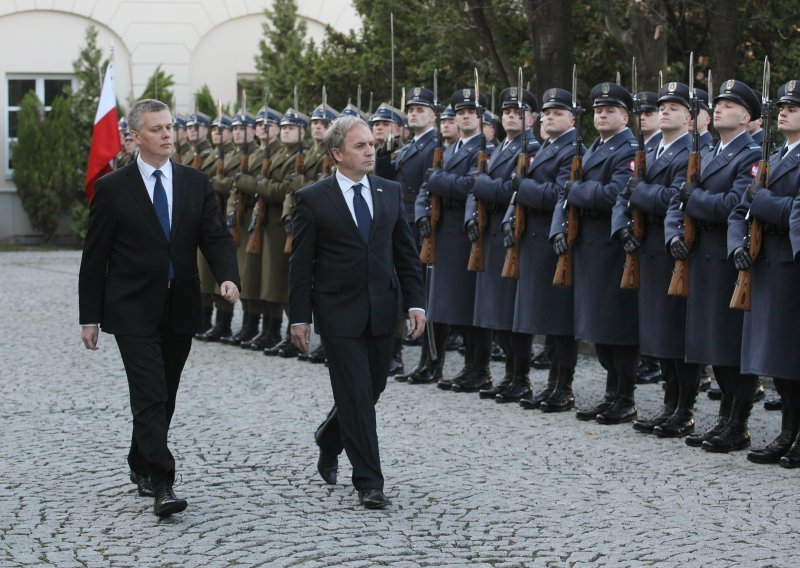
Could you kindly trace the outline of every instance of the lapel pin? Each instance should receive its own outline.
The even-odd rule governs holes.
[[[380,188],[376,188],[377,193],[378,192],[382,192],[383,190]]]

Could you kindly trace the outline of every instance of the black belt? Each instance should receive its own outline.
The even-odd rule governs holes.
[[[715,223],[706,221],[702,221],[698,220],[697,223],[697,227],[705,231],[709,231],[722,230],[727,231],[727,223]]]
[[[784,229],[776,225],[772,224],[764,224],[764,232],[769,235],[774,236],[785,236],[789,233],[788,229]]]
[[[581,209],[581,217],[591,219],[608,219],[612,216],[610,211],[602,211]]]
[[[447,198],[442,198],[441,203],[442,207],[448,209],[464,209],[466,202],[462,200]]]
[[[533,217],[540,216],[544,216],[549,217],[553,215],[553,211],[544,210],[530,207],[526,207],[525,210],[527,215]]]

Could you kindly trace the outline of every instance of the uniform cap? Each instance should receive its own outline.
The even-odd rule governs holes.
[[[500,98],[501,108],[518,108],[520,104],[520,97],[523,105],[529,111],[534,112],[538,111],[538,102],[533,94],[526,89],[522,89],[521,94],[521,98],[518,87],[509,87],[500,92]]]
[[[658,103],[667,102],[676,102],[685,106],[691,110],[690,93],[689,88],[686,84],[679,82],[669,82],[662,86],[658,93]]]
[[[240,113],[235,115],[232,121],[231,125],[234,126],[241,125],[245,125],[250,127],[255,128],[256,125],[255,118],[250,112],[246,112],[244,113]]]
[[[441,113],[440,115],[440,119],[454,119],[456,115],[454,110],[452,106],[448,105]]]
[[[433,108],[434,104],[434,98],[433,93],[431,90],[424,87],[415,87],[408,90],[406,94],[407,97],[406,102],[406,111],[409,105],[420,105],[430,107],[428,108]]]
[[[281,119],[281,115],[275,110],[269,107],[261,107],[257,114],[255,121],[256,123],[261,122],[267,122],[279,125]]]
[[[710,113],[709,100],[708,92],[702,89],[695,88],[695,94],[698,100],[700,108],[704,109]]]
[[[356,106],[351,103],[347,103],[349,104],[341,111],[340,116],[352,116],[360,118],[366,122],[368,117],[363,111],[359,110]]]
[[[464,88],[466,89],[461,89],[454,92],[451,98],[451,105],[455,111],[456,111],[462,108],[476,108],[477,106],[486,107],[486,98],[484,94],[480,93],[479,105],[476,104],[475,90],[470,88]]]
[[[232,125],[232,119],[228,116],[223,114],[220,118],[215,118],[212,123],[212,127],[218,127],[220,126],[224,128],[231,129]]]
[[[280,122],[280,126],[287,126],[291,125],[306,128],[308,127],[309,119],[306,115],[290,107],[283,116]]]
[[[320,104],[312,111],[311,118],[312,121],[317,120],[333,121],[339,116],[338,112],[327,104],[324,105]]]
[[[593,102],[593,107],[608,106],[614,106],[621,107],[627,110],[631,109],[633,101],[631,94],[623,87],[615,83],[604,82],[596,85],[591,91],[590,96]]]
[[[639,110],[642,112],[654,112],[658,110],[658,105],[660,93],[658,94],[654,92],[646,91],[636,93],[635,98],[638,102]]]
[[[751,118],[752,121],[761,116],[761,102],[759,98],[749,86],[741,81],[731,79],[721,84],[719,93],[714,99],[715,103],[720,100],[731,100],[745,107]]]
[[[386,103],[381,103],[375,111],[369,121],[370,124],[377,122],[392,122],[398,124],[403,124],[406,115],[398,109]]]
[[[778,95],[777,105],[788,104],[800,105],[800,80],[792,80],[778,87],[777,97]]]
[[[128,124],[126,119],[124,117],[119,119],[118,124],[118,130],[122,131],[124,132],[129,130]]]
[[[207,127],[209,127],[211,124],[210,118],[202,112],[196,112],[189,116],[186,122],[186,126],[189,127],[193,126],[196,124]]]
[[[179,115],[175,115],[173,118],[173,125],[174,127],[185,128],[186,126],[186,120],[183,116]]]
[[[546,90],[542,97],[542,110],[546,110],[550,108],[558,108],[572,111],[572,92],[559,88],[551,88]]]

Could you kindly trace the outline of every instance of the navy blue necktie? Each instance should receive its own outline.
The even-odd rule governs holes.
[[[153,199],[153,203],[156,214],[164,232],[166,239],[170,240],[170,223],[168,202],[166,192],[161,180],[163,172],[157,169],[152,173],[156,178]],[[174,269],[170,260],[169,266],[168,279],[174,280]]]
[[[367,243],[368,239],[372,220],[367,203],[361,193],[363,186],[360,182],[352,186],[354,192],[353,203],[353,207],[359,232],[363,240]]]

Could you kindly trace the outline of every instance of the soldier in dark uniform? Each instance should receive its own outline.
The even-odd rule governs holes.
[[[239,157],[247,156],[247,168],[242,170],[241,163],[235,174],[233,187],[228,200],[227,209],[227,218],[229,226],[233,223],[237,224],[240,237],[237,249],[237,258],[241,280],[241,299],[243,312],[242,325],[239,331],[221,341],[237,346],[253,339],[258,333],[261,310],[260,301],[261,255],[247,252],[250,225],[256,201],[255,192],[255,177],[260,172],[263,153],[255,142],[255,117],[246,111],[235,116],[232,122],[234,144],[239,148]]]
[[[708,93],[704,90],[695,88],[695,92],[700,105],[697,126],[700,139],[701,154],[703,155],[712,149],[715,143],[712,132],[709,129],[711,119]],[[690,123],[690,131],[694,128]]]
[[[446,148],[456,143],[459,138],[459,130],[456,121],[456,114],[451,105],[448,105],[442,112],[440,115],[440,134],[442,138],[443,144]]]
[[[259,169],[254,180],[254,187],[262,180],[262,173],[269,175],[265,162],[268,158],[271,164],[272,156],[276,155],[281,146],[279,124],[282,116],[274,109],[267,107],[262,107],[258,112],[255,119],[255,134],[259,141],[258,151],[261,155]],[[259,285],[258,298],[254,302],[258,307],[262,323],[260,332],[249,340],[241,343],[241,348],[259,351],[275,346],[281,341],[282,313],[275,317],[270,316],[269,306],[261,300]],[[259,230],[255,223],[250,221],[254,231],[261,231],[257,235],[249,234],[248,237],[263,242],[263,222]],[[256,204],[253,209],[253,216],[258,216],[262,213],[263,201],[261,197],[256,196]],[[260,262],[258,269],[260,275],[263,262],[263,254],[259,254]]]
[[[498,142],[497,137],[497,130],[499,121],[499,117],[491,112],[490,110],[484,110],[482,117],[482,128],[483,134],[489,144],[497,146]]]
[[[782,402],[781,430],[778,436],[764,448],[748,452],[748,460],[758,463],[776,463],[789,468],[800,467],[800,353],[795,342],[800,333],[800,296],[798,292],[800,269],[796,255],[800,225],[798,191],[800,187],[800,80],[792,80],[778,89],[778,129],[787,141],[770,157],[769,182],[766,188],[749,187],[728,220],[728,248],[737,269],[742,270],[752,267],[751,310],[744,314],[742,340],[741,373],[772,377]],[[761,219],[764,224],[761,252],[754,264],[746,246],[748,226],[745,216],[749,210],[750,218]]]
[[[687,178],[687,167],[692,144],[688,129],[691,120],[689,87],[682,83],[670,82],[659,91],[659,122],[663,135],[662,140],[646,154],[646,173],[643,178],[631,177],[625,191],[619,195],[612,213],[612,235],[620,241],[626,253],[638,253],[640,266],[639,309],[639,338],[641,355],[656,358],[665,379],[664,403],[660,412],[648,420],[635,420],[633,426],[637,431],[656,434],[660,437],[678,437],[694,431],[693,411],[700,379],[700,365],[685,362],[686,299],[679,296],[669,296],[668,292],[674,261],[664,247],[664,217],[671,201]],[[642,240],[636,237],[631,226],[632,213],[635,209],[647,220]]]
[[[212,122],[212,142],[215,146],[215,151],[207,157],[200,168],[211,177],[212,188],[216,194],[221,214],[225,215],[227,201],[233,182],[233,177],[239,164],[238,150],[233,142],[231,120],[229,116],[223,115]],[[214,286],[215,306],[217,310],[214,326],[210,330],[199,337],[202,341],[219,342],[224,337],[230,337],[232,333],[231,325],[233,314],[233,305],[220,297],[218,287]],[[220,143],[224,157],[221,170],[217,169]]]
[[[262,265],[261,298],[267,304],[267,312],[271,318],[281,319],[288,300],[288,255],[285,251],[287,235],[291,230],[290,218],[286,217],[284,207],[287,194],[293,193],[305,185],[302,173],[295,172],[300,145],[304,143],[305,132],[308,125],[308,117],[290,107],[283,116],[280,123],[280,134],[281,146],[277,153],[272,155],[271,171],[269,176],[258,181],[256,190],[259,196],[263,197],[267,207],[262,242],[263,261]],[[286,358],[296,357],[299,352],[292,342],[287,323],[287,329],[282,341],[272,347],[264,349],[263,354],[271,356],[277,355]]]
[[[560,412],[575,407],[572,385],[577,358],[577,345],[573,331],[573,289],[569,287],[556,287],[552,285],[553,271],[557,258],[549,241],[549,233],[553,212],[559,197],[570,177],[570,165],[577,149],[575,118],[572,108],[572,94],[562,89],[551,88],[545,91],[542,100],[542,127],[547,139],[528,166],[526,176],[517,182],[516,177],[512,186],[517,186],[517,203],[525,207],[525,227],[519,246],[520,277],[517,286],[513,326],[514,335],[523,337],[526,348],[535,334],[547,335],[552,359],[546,388],[534,395],[521,399],[520,404],[525,408],[539,408],[547,412]],[[507,209],[503,225],[504,245],[509,247],[515,244],[515,207],[512,203]]]
[[[763,120],[761,116],[759,116],[754,118],[748,123],[747,128],[748,133],[756,144],[761,145],[764,139]],[[754,95],[760,99],[761,93],[754,89]]]
[[[471,242],[480,238],[477,221],[478,199],[486,204],[488,220],[483,236],[484,264],[485,270],[476,275],[474,326],[480,328],[477,366],[483,368],[487,362],[486,353],[491,351],[492,333],[506,355],[504,377],[493,387],[487,375],[474,375],[483,379],[482,385],[467,381],[455,383],[452,390],[468,392],[482,389],[481,398],[494,398],[498,402],[515,402],[531,394],[529,374],[532,342],[532,335],[512,332],[517,280],[500,277],[506,253],[502,228],[503,218],[513,193],[512,174],[517,166],[517,158],[522,151],[523,133],[528,145],[525,152],[531,161],[539,147],[531,131],[539,102],[528,90],[511,87],[503,90],[500,95],[502,112],[501,123],[507,137],[493,152],[488,162],[487,173],[481,173],[477,176],[466,206],[465,217],[467,236]]]
[[[183,164],[184,157],[191,148],[187,138],[186,125],[186,120],[182,115],[175,114],[173,118],[174,146],[174,150],[171,159],[176,162]]]
[[[420,243],[419,233],[414,224],[414,205],[428,169],[432,167],[434,150],[436,146],[435,118],[433,92],[423,86],[409,89],[405,108],[406,118],[414,135],[413,139],[397,151],[393,152],[385,144],[376,151],[375,174],[381,177],[399,182],[403,189],[403,205],[406,216],[418,247]],[[402,363],[402,339],[405,332],[405,320],[400,320],[395,338],[393,362],[389,373],[396,375],[399,380],[407,380],[421,376],[423,380],[414,382],[430,382],[434,380],[428,351],[427,336],[422,339],[422,352],[419,364],[413,371],[404,375],[400,367]],[[442,345],[440,352],[444,351],[445,338],[437,337],[433,339]],[[379,117],[380,106],[373,119]]]
[[[690,259],[690,290],[687,306],[686,347],[686,362],[713,366],[714,374],[723,394],[717,423],[708,432],[686,436],[686,444],[717,452],[727,452],[748,447],[751,442],[747,425],[758,377],[740,371],[743,315],[741,311],[729,309],[729,304],[737,276],[733,263],[728,261],[726,250],[727,219],[747,188],[752,182],[760,156],[760,149],[745,130],[752,117],[761,113],[760,102],[749,86],[739,81],[729,80],[722,84],[719,95],[714,99],[714,124],[721,138],[717,147],[702,158],[699,185],[684,183],[670,206],[665,221],[665,241],[675,259]],[[697,221],[697,238],[690,253],[683,239],[683,212]]]
[[[342,110],[340,114],[344,116],[354,116],[360,118],[366,122],[368,122],[369,118],[362,110],[358,108],[354,105],[349,102]]]
[[[475,297],[475,273],[467,270],[470,248],[470,244],[464,232],[465,204],[473,183],[472,173],[476,170],[481,141],[480,131],[481,125],[475,93],[473,89],[460,89],[453,94],[451,104],[460,134],[459,139],[444,151],[443,168],[432,171],[417,199],[416,208],[416,224],[422,237],[427,237],[431,230],[430,217],[430,195],[441,197],[440,219],[436,227],[436,259],[431,275],[427,317],[434,325],[460,329],[464,339],[464,367],[452,379],[438,378],[438,388],[450,389],[454,382],[467,381],[483,383],[485,378],[473,379],[473,375],[477,374],[489,377],[488,352],[486,356],[485,367],[476,368],[473,317]],[[484,96],[480,94],[480,106],[485,106]]]
[[[386,103],[382,103],[376,110],[370,118],[369,122],[375,141],[376,149],[380,149],[391,153],[399,150],[404,144],[401,133],[397,127],[405,120],[405,115],[398,109],[391,106]]]
[[[628,126],[632,98],[629,92],[619,85],[611,83],[600,83],[591,90],[594,110],[594,124],[599,135],[583,157],[583,180],[568,183],[555,209],[550,237],[557,255],[566,252],[566,212],[563,201],[578,208],[581,216],[579,236],[574,245],[574,300],[575,334],[577,338],[594,343],[599,361],[607,373],[605,395],[598,405],[577,411],[576,417],[582,420],[595,420],[604,424],[616,424],[632,420],[637,416],[634,395],[638,354],[638,299],[636,290],[620,288],[625,255],[619,244],[611,239],[611,209],[632,175],[633,159],[637,146],[635,139]]]

